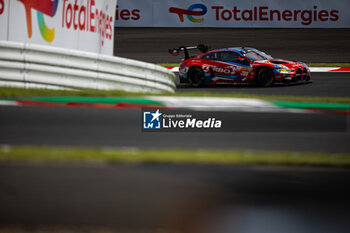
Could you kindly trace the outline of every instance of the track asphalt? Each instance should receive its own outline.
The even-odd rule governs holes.
[[[124,57],[155,63],[179,63],[184,55],[173,56],[168,53],[168,48],[176,48],[180,46],[188,46],[200,44],[204,44],[208,45],[213,49],[232,47],[239,46],[253,47],[266,52],[277,58],[281,58],[306,62],[321,62],[325,63],[350,62],[350,29],[284,29],[269,29],[265,28],[257,29],[242,29],[188,28],[115,28],[115,34],[114,55]]]
[[[336,152],[350,152],[350,135],[346,128],[346,123],[349,119],[349,114],[346,118],[337,114],[311,114],[265,113],[235,112],[227,113],[224,119],[232,119],[231,123],[237,127],[237,131],[208,133],[202,132],[191,133],[173,132],[142,132],[141,109],[105,109],[82,107],[28,107],[0,106],[0,144],[60,145],[108,146],[121,147],[168,148],[198,148],[273,150]],[[319,132],[318,127],[328,126],[329,121],[339,125],[324,131]],[[245,127],[250,130],[245,131]],[[303,132],[304,126],[306,132]]]
[[[227,233],[231,232],[246,233],[262,232],[309,233],[348,232],[350,225],[348,218],[350,211],[349,195],[350,171],[345,169],[274,167],[211,166],[152,164],[135,165],[119,164],[110,165],[76,164],[64,165],[42,164],[22,165],[0,164],[0,230],[3,225],[21,226],[30,229],[39,229],[45,233],[45,227],[56,227],[54,232],[68,232],[57,230],[57,227],[91,227],[113,229],[117,232],[173,232],[196,233]],[[85,232],[98,232],[90,230]]]
[[[271,113],[246,113],[242,112],[232,113],[232,122],[241,127],[237,132],[213,133],[141,133],[141,110],[131,109],[98,109],[79,107],[9,107],[1,106],[0,111],[0,144],[69,145],[76,145],[129,147],[194,148],[245,149],[270,150],[308,151],[350,152],[350,136],[349,131],[339,132],[317,132],[314,119],[302,114],[298,115],[305,119],[301,124],[294,120],[296,115],[291,114]],[[313,73],[314,82],[310,84],[267,88],[243,86],[225,86],[198,88],[193,88],[183,84],[179,85],[177,92],[193,91],[228,92],[251,94],[303,96],[344,97],[350,97],[350,80],[349,73]],[[304,130],[307,132],[300,132],[300,128],[304,126],[314,125],[310,128]],[[334,122],[333,115],[329,115],[329,122]],[[241,129],[245,127],[249,128],[249,133]],[[259,129],[254,132],[254,124]],[[282,127],[275,132],[276,127]],[[292,132],[297,128],[299,132]],[[349,114],[346,119],[349,123]],[[285,122],[284,127],[280,126]]]

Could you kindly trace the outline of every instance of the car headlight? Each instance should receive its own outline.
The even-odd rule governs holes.
[[[293,69],[289,69],[288,67],[279,65],[274,67],[281,73],[290,73],[294,71]]]

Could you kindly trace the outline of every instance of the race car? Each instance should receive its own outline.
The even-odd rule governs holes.
[[[183,50],[185,57],[180,64],[179,71],[180,83],[189,83],[195,87],[206,85],[236,83],[255,83],[261,86],[268,87],[276,84],[299,83],[311,83],[310,70],[307,65],[301,62],[280,59],[276,59],[265,53],[254,48],[244,47],[237,47],[213,50],[208,52],[208,46],[202,45],[188,47],[182,46],[176,49],[169,49],[169,53],[173,55],[177,55]],[[203,54],[190,58],[188,50],[199,49]]]

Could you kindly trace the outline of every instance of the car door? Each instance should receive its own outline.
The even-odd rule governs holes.
[[[234,80],[242,80],[248,76],[250,68],[250,63],[243,57],[238,53],[234,51],[223,51],[219,56],[221,65],[218,67],[222,68],[219,70],[222,71],[223,69],[224,74],[229,74],[228,77]]]
[[[220,62],[219,53],[217,52],[211,52],[202,57],[203,61],[202,64],[202,68],[204,72],[205,78],[204,82],[206,83],[204,84],[212,84],[214,78],[214,81],[217,80],[216,76],[218,68],[220,65],[219,60]]]
[[[235,82],[244,80],[248,76],[247,67],[249,72],[250,63],[245,61],[245,60],[241,55],[233,51],[219,51],[210,53],[202,58],[207,60],[203,64],[203,69],[206,75],[207,84],[212,84],[220,82]],[[239,58],[242,60],[242,61],[238,60]]]

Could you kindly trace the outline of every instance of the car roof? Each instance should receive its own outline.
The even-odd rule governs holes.
[[[214,52],[229,51],[233,51],[241,53],[244,52],[248,52],[250,50],[256,51],[258,49],[247,47],[233,47],[229,48],[224,48],[210,51],[210,52]]]

